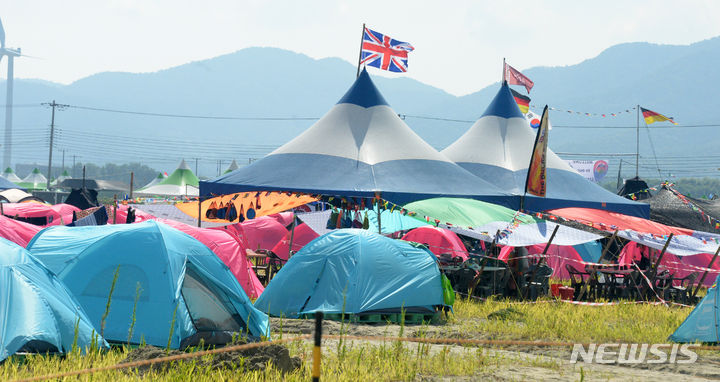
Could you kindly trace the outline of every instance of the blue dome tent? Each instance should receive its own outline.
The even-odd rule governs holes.
[[[171,348],[182,348],[196,344],[202,339],[207,344],[219,344],[229,342],[234,332],[248,332],[253,336],[268,335],[268,317],[254,308],[244,291],[228,268],[211,250],[192,237],[159,222],[147,221],[139,224],[78,227],[52,227],[39,232],[28,245],[28,250],[59,277],[76,297],[87,313],[92,323],[99,327],[116,269],[118,275],[104,332],[106,340],[116,342],[126,342],[135,310],[135,323],[131,343],[145,343],[157,346],[166,346],[172,331]]]
[[[199,182],[201,195],[221,195],[247,191],[286,191],[354,197],[374,197],[376,192],[381,192],[384,198],[399,203],[440,196],[482,197],[489,201],[505,201],[510,196],[489,183],[474,176],[451,161],[423,140],[402,121],[376,88],[364,69],[349,90],[329,112],[303,133],[258,161],[212,180]]]
[[[77,347],[86,348],[93,343],[107,347],[107,343],[101,338],[86,315],[73,296],[61,282],[25,249],[0,237],[0,361],[18,352],[67,352],[71,350],[75,337],[75,328],[77,324]]]
[[[520,198],[523,194],[536,134],[530,127],[517,105],[507,84],[505,82],[483,114],[466,133],[445,149],[441,153],[476,176],[493,184],[505,192],[516,196],[512,205],[502,204],[513,209],[520,209]],[[524,209],[537,212],[566,207],[592,208],[606,210],[644,218],[649,218],[649,205],[632,201],[617,195],[586,179],[548,148],[547,157],[547,193],[545,198],[527,195],[524,205]]]
[[[720,293],[718,293],[717,286],[720,281],[720,274],[712,287],[708,289],[706,296],[702,299],[684,321],[669,338],[672,342],[691,343],[697,342],[706,343],[720,343]]]
[[[272,280],[255,304],[257,308],[275,316],[295,317],[316,312],[359,314],[400,312],[403,308],[406,312],[423,313],[434,313],[437,307],[444,305],[441,275],[434,255],[423,247],[416,247],[407,242],[392,239],[361,229],[339,229],[317,238],[297,252]]]

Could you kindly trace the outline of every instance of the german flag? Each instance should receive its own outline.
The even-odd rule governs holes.
[[[655,122],[669,121],[675,125],[678,125],[673,119],[665,116],[656,112],[640,107],[642,113],[646,124],[649,125]]]
[[[515,100],[522,113],[523,114],[527,114],[529,110],[529,104],[531,99],[530,98],[519,93],[512,89],[510,89]]]

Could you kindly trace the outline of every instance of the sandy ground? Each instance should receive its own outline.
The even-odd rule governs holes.
[[[570,363],[570,348],[531,346],[498,347],[485,347],[486,354],[502,356],[510,361],[489,372],[480,372],[472,376],[419,376],[417,381],[468,381],[484,379],[507,381],[541,380],[546,381],[579,381],[583,373],[585,381],[624,381],[628,380],[645,381],[691,381],[720,380],[720,354],[701,353],[695,364],[642,364],[634,365]],[[423,331],[426,337],[449,338],[492,339],[490,333],[462,333],[457,325],[446,324],[425,326],[415,325],[405,325],[404,337],[418,337]],[[382,324],[374,325],[345,323],[342,329],[346,335],[367,336],[398,336],[401,329],[400,325]],[[282,330],[283,334],[312,334],[314,327],[314,320],[283,320],[272,318],[271,326],[277,334]],[[341,335],[341,323],[327,320],[323,324],[323,334]],[[559,365],[559,367],[526,366],[521,363],[513,363],[512,359],[525,360],[539,360],[539,364]],[[448,346],[451,352],[463,352],[468,350],[461,346]],[[350,341],[350,343],[365,343],[380,345],[380,341]],[[446,345],[431,345],[431,351],[440,351]],[[324,342],[329,349],[335,349],[332,339]],[[408,342],[407,346],[418,346]]]

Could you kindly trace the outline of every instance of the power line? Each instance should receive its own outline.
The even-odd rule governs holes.
[[[261,121],[284,121],[307,120],[316,120],[319,118],[313,117],[251,117],[229,116],[194,115],[178,114],[164,113],[146,112],[126,110],[113,109],[92,107],[75,105],[68,105],[69,108],[92,111],[105,112],[124,114],[149,116],[158,117],[183,118],[190,119],[201,119],[224,120],[238,120]]]

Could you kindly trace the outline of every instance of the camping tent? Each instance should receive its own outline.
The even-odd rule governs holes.
[[[22,182],[22,179],[18,177],[12,169],[13,168],[7,167],[3,173],[2,176],[7,180],[13,183],[17,183]]]
[[[58,178],[51,182],[51,186],[57,187],[60,183],[61,185],[63,181],[71,178],[70,175],[67,170],[64,170],[60,176]]]
[[[720,275],[712,287],[708,291],[705,297],[699,302],[695,308],[669,338],[671,340],[675,342],[691,342],[714,343],[720,342],[720,327],[718,324],[720,321],[720,296],[717,285],[720,280]]]
[[[225,230],[237,237],[241,242],[245,243],[246,247],[252,250],[264,249],[265,250],[271,250],[289,231],[276,218],[268,216],[261,216],[261,217],[230,225],[215,227],[211,229]]]
[[[19,184],[20,187],[30,190],[45,190],[47,186],[47,178],[41,174],[38,168],[34,168],[33,171],[24,178],[22,180]]]
[[[0,237],[12,242],[25,248],[29,242],[42,228],[39,226],[12,219],[3,215],[0,215]]]
[[[163,173],[161,172],[147,184],[141,188],[141,190],[144,189],[151,187],[161,182],[168,177]]]
[[[37,201],[43,203],[43,200],[35,196],[20,189],[16,188],[8,189],[0,192],[0,199],[10,203],[19,203],[29,201]]]
[[[459,257],[464,260],[468,260],[468,251],[458,236],[453,232],[446,229],[429,226],[424,226],[412,230],[403,236],[403,240],[414,242],[426,245],[431,252],[438,256],[445,254],[449,254],[453,257]]]
[[[226,174],[236,170],[240,167],[239,166],[235,160],[233,159],[230,165],[225,171],[223,174]]]
[[[73,217],[73,212],[78,212],[82,210],[71,205],[65,204],[50,205],[36,202],[26,202],[24,203],[4,203],[2,206],[4,216],[12,217],[37,225],[41,226],[66,224],[71,222]]]
[[[292,257],[272,280],[255,304],[257,308],[275,316],[296,317],[300,315],[320,311],[327,313],[344,313],[399,312],[404,308],[407,312],[433,313],[436,307],[444,304],[441,277],[435,256],[423,247],[416,247],[407,242],[392,239],[361,229],[340,229],[317,238]]]
[[[520,209],[520,198],[524,193],[527,171],[536,136],[520,111],[506,83],[504,83],[484,113],[466,133],[441,152],[446,156],[475,175],[516,196],[512,205],[503,204],[514,209]],[[565,207],[585,207],[610,210],[641,217],[649,217],[649,209],[646,205],[628,200],[612,193],[587,180],[549,149],[547,153],[547,197],[526,196],[523,209],[536,212]]]
[[[199,180],[183,159],[177,169],[169,176],[163,180],[152,186],[138,190],[135,195],[142,196],[142,195],[149,196],[155,195],[172,196],[198,196],[198,184]]]
[[[157,346],[180,348],[196,344],[202,339],[207,344],[227,342],[231,340],[230,332],[248,332],[253,336],[268,335],[268,317],[255,309],[232,273],[212,251],[191,236],[156,221],[147,221],[143,223],[77,227],[52,227],[39,232],[28,245],[28,250],[60,278],[77,298],[93,324],[99,327],[107,304],[112,283],[117,271],[117,278],[111,299],[112,303],[104,333],[106,339],[115,342],[145,343]],[[134,316],[135,320],[132,338],[127,337]]]
[[[71,350],[74,343],[81,348],[89,347],[94,341],[102,346],[107,346],[73,296],[57,277],[21,247],[6,240],[0,238],[0,313],[0,362],[17,352],[67,352]]]
[[[303,133],[258,161],[218,178],[200,183],[202,195],[222,195],[245,191],[288,191],[332,195],[372,197],[379,191],[389,201],[410,201],[433,195],[437,196],[448,195],[480,196],[492,199],[503,199],[509,196],[496,187],[474,176],[453,163],[414,133],[397,115],[376,88],[364,69],[349,90],[329,112]]]
[[[195,238],[213,251],[229,268],[248,296],[252,298],[258,298],[264,289],[246,256],[246,247],[231,234],[227,231],[195,227],[176,221],[165,219],[155,219],[155,220],[181,231]]]
[[[277,242],[277,244],[272,248],[272,252],[276,254],[279,257],[286,260],[289,259],[290,243],[292,237],[292,249],[293,253],[297,253],[299,251],[306,245],[319,236],[315,231],[306,224],[302,223],[295,227],[294,232],[288,232],[284,238]]]

